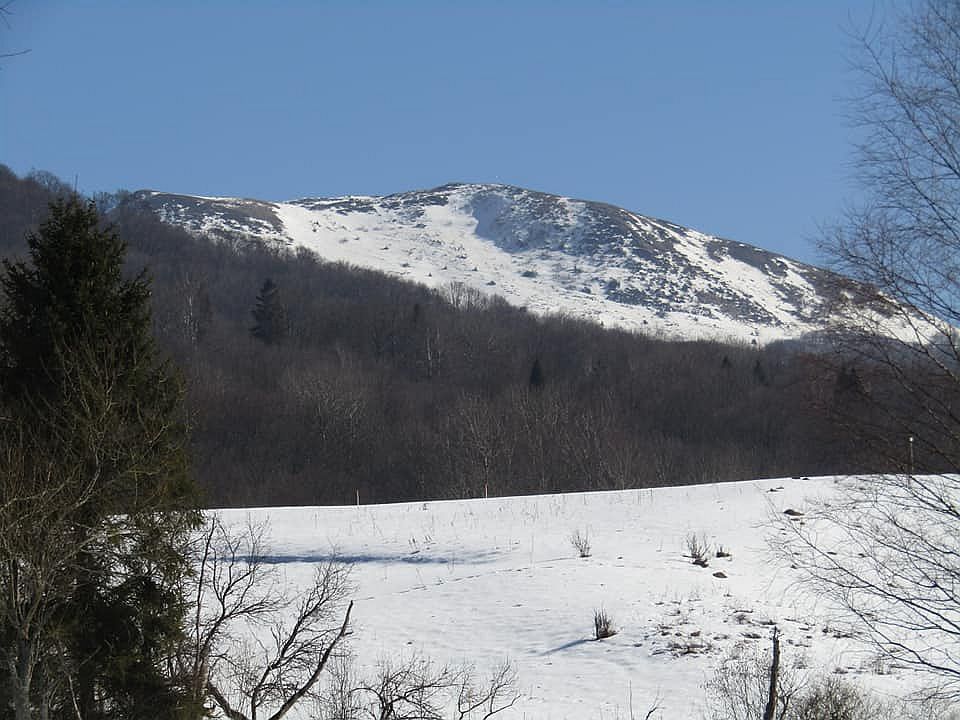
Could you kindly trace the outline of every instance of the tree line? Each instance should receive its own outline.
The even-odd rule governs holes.
[[[129,195],[97,198],[129,245],[127,267],[149,267],[154,337],[184,374],[194,469],[208,505],[333,504],[403,500],[623,488],[882,469],[890,461],[864,450],[834,414],[842,378],[822,361],[823,354],[781,343],[760,347],[712,342],[676,342],[602,327],[565,316],[538,317],[458,283],[434,290],[349,266],[324,262],[308,251],[285,252],[243,243],[212,243],[165,224]],[[0,175],[0,210],[2,253],[12,256],[21,252],[23,232],[40,221],[51,198],[69,189],[45,173],[20,179],[6,169]]]

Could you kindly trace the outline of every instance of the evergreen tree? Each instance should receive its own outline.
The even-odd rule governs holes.
[[[864,397],[864,387],[856,367],[843,364],[840,368],[835,379],[834,392],[834,397],[836,401],[844,402],[850,398],[860,398]]]
[[[753,376],[756,383],[762,386],[769,386],[769,381],[766,372],[759,358],[758,358],[755,363],[753,370]]]
[[[59,542],[78,548],[66,566],[52,569],[69,577],[70,592],[49,603],[57,644],[56,654],[44,655],[35,683],[46,695],[30,702],[53,717],[170,718],[196,710],[184,706],[169,664],[181,641],[183,603],[178,590],[189,567],[185,552],[191,529],[198,519],[195,488],[188,474],[182,383],[157,353],[150,334],[149,286],[143,273],[130,280],[122,278],[125,245],[112,229],[102,228],[94,205],[74,197],[51,204],[49,218],[28,238],[29,262],[4,261],[0,285],[5,301],[0,314],[0,400],[14,417],[18,435],[26,438],[26,466],[47,468],[45,473],[36,473],[64,503],[58,526]],[[2,559],[14,569],[23,559],[14,555]],[[6,579],[5,588],[15,587],[15,580]]]
[[[251,331],[252,335],[267,344],[278,344],[284,340],[289,329],[286,311],[278,296],[278,287],[269,277],[264,283],[256,300],[256,304],[252,312],[255,324]]]
[[[529,387],[532,389],[540,389],[544,383],[544,378],[542,369],[538,358],[536,357],[532,366],[529,378]]]

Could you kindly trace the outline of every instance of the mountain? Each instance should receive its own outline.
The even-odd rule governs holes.
[[[538,313],[560,312],[609,325],[682,339],[704,338],[748,342],[798,338],[824,329],[832,299],[846,281],[825,270],[742,243],[723,239],[599,202],[582,201],[504,185],[450,184],[438,188],[379,197],[360,196],[280,202],[180,195],[144,190],[133,197],[156,212],[166,222],[181,226],[195,235],[238,243],[261,242],[283,248],[308,248],[324,259],[366,267],[435,287],[456,285],[502,296],[506,301]]]

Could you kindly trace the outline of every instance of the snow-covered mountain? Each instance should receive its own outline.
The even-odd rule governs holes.
[[[243,199],[201,197],[142,191],[135,195],[169,223],[180,225],[194,234],[240,242],[258,241],[293,248],[303,246],[332,261],[342,261],[437,287],[459,282],[537,312],[560,312],[614,326],[677,338],[709,338],[750,342],[794,338],[822,330],[841,283],[836,274],[742,243],[726,240],[599,202],[581,201],[503,185],[450,184],[439,188],[380,197],[359,196],[274,202]]]

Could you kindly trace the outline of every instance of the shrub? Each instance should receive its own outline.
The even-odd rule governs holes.
[[[588,535],[587,533],[581,534],[579,530],[573,532],[570,538],[570,542],[577,551],[580,558],[586,558],[591,556],[591,546]]]
[[[615,635],[617,631],[614,627],[612,618],[603,608],[594,611],[595,640],[599,640],[604,639]]]
[[[792,720],[882,720],[899,716],[894,707],[884,704],[863,688],[834,676],[826,676],[805,689],[797,699],[787,717]]]
[[[777,692],[779,700],[773,716],[777,720],[943,720],[957,717],[949,706],[929,702],[880,699],[869,690],[836,675],[812,676],[796,672],[797,668],[781,663],[777,677]],[[745,657],[728,656],[718,667],[713,678],[706,683],[710,720],[762,720],[768,696],[771,654],[767,652]]]
[[[710,553],[708,544],[704,535],[698,536],[692,532],[686,536],[685,543],[688,557],[692,558],[692,563],[701,567],[707,567],[709,563],[708,557]]]

